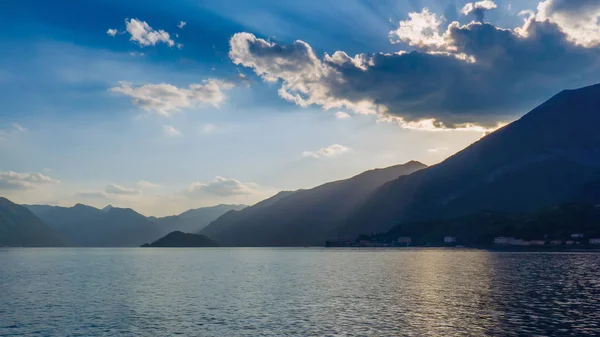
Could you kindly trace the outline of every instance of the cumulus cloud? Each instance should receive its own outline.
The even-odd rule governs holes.
[[[465,25],[453,22],[443,27],[444,20],[427,10],[409,14],[410,25],[390,33],[399,41],[411,46],[416,50],[407,52],[349,55],[342,51],[318,57],[309,44],[299,40],[289,44],[279,44],[259,38],[249,33],[237,33],[231,38],[229,55],[233,63],[250,68],[266,82],[279,84],[279,96],[300,106],[318,105],[324,109],[343,108],[359,113],[378,114],[382,120],[397,121],[402,127],[424,129],[466,129],[485,130],[495,128],[502,122],[510,121],[529,108],[561,90],[595,83],[600,76],[600,47],[580,44],[556,21],[539,19],[540,13],[528,18],[522,27],[503,29],[488,23],[475,22]],[[591,1],[577,0],[588,4],[586,8],[597,8]]]
[[[106,31],[106,35],[107,34],[110,36],[114,37],[118,34],[118,30],[116,29],[109,29]]]
[[[130,41],[136,42],[142,47],[150,46],[154,46],[159,43],[164,43],[171,47],[175,46],[175,42],[170,38],[170,34],[163,30],[154,30],[147,22],[136,19],[126,19],[125,22],[126,28],[126,32],[130,34]]]
[[[187,88],[180,88],[170,84],[165,83],[157,84],[149,84],[138,86],[125,82],[120,82],[118,86],[111,88],[110,91],[128,96],[131,98],[132,103],[146,111],[153,111],[162,115],[168,115],[183,108],[189,108],[203,103],[212,105],[218,107],[226,98],[224,91],[232,88],[233,84],[229,82],[212,79],[202,81],[200,84],[192,84]]]
[[[493,9],[497,8],[497,4],[493,1],[489,0],[485,0],[481,1],[468,3],[462,8],[461,13],[465,15],[473,15],[479,23],[484,21],[485,12]]]
[[[182,29],[186,26],[187,22],[183,21],[179,21],[181,22],[176,26],[181,29]]]
[[[27,189],[32,189],[43,185],[54,184],[60,184],[60,180],[53,179],[43,174],[38,172],[30,173],[19,173],[12,171],[7,171],[3,172],[0,172],[0,189],[20,190]]]
[[[126,195],[137,195],[141,193],[140,189],[128,188],[112,183],[105,186],[105,191],[107,194]]]
[[[342,111],[341,111],[337,112],[336,111],[335,117],[338,119],[347,119],[352,117],[347,113]]]
[[[243,183],[236,179],[217,176],[215,179],[207,183],[193,182],[184,193],[191,197],[207,195],[213,195],[225,197],[227,196],[248,195],[254,194],[256,191],[256,184],[252,183]]]
[[[155,188],[159,187],[159,185],[151,182],[149,181],[141,180],[136,183],[137,186],[144,189],[148,189]]]
[[[179,130],[174,127],[170,125],[164,125],[163,128],[164,133],[168,135],[173,137],[182,136],[182,134]]]
[[[327,147],[322,148],[315,152],[308,151],[304,151],[302,154],[303,157],[309,158],[332,157],[338,156],[339,155],[350,150],[349,148],[339,144],[334,144]]]
[[[399,43],[401,42],[409,44],[411,46],[415,46],[423,48],[428,47],[432,47],[439,48],[447,43],[443,35],[440,31],[440,27],[445,20],[443,17],[439,17],[434,13],[430,12],[429,8],[425,8],[420,12],[408,13],[409,19],[407,20],[400,21],[397,28],[389,33],[390,42],[395,43]]]
[[[596,0],[546,0],[539,3],[537,10],[536,19],[539,21],[548,20],[558,25],[567,35],[569,39],[575,43],[590,47],[600,45],[600,1]]]

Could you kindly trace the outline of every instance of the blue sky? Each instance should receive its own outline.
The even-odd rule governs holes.
[[[67,1],[7,1],[0,13],[0,100],[0,194],[17,202],[68,205],[80,202],[100,207],[110,203],[116,206],[131,207],[147,215],[165,215],[219,203],[254,203],[279,191],[310,187],[372,169],[416,160],[433,165],[480,138],[486,132],[515,119],[560,90],[598,82],[599,6],[597,1],[534,0],[473,2],[469,12],[466,1],[453,0],[373,1],[327,0],[313,1]]]

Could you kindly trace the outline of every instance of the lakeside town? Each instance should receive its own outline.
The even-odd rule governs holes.
[[[471,245],[460,241],[458,237],[452,236],[446,236],[437,243],[429,243],[424,245],[418,244],[414,244],[412,236],[402,236],[392,240],[387,239],[375,234],[368,236],[363,234],[354,240],[328,241],[325,244],[326,247],[479,247],[482,245]],[[544,247],[548,248],[573,247],[600,248],[600,237],[588,238],[583,234],[579,233],[573,233],[568,238],[560,239],[549,239],[545,238],[529,240],[506,236],[499,236],[494,238],[488,246],[501,248],[512,247]]]

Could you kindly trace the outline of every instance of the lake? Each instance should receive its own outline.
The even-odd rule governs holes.
[[[575,335],[600,335],[600,253],[516,253],[469,250],[383,249],[377,250],[355,249],[103,249],[70,248],[60,249],[16,249],[0,248],[0,336],[354,336]]]

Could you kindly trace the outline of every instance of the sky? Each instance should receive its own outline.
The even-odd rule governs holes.
[[[283,190],[307,189],[332,180],[344,179],[363,171],[417,160],[432,166],[497,128],[516,119],[561,90],[600,83],[600,0],[488,0],[472,2],[460,0],[308,0],[299,2],[262,0],[181,1],[115,0],[77,1],[7,0],[0,15],[0,195],[19,203],[71,206],[77,202],[99,207],[109,204],[156,216],[176,214],[188,209],[224,203],[252,204]]]

